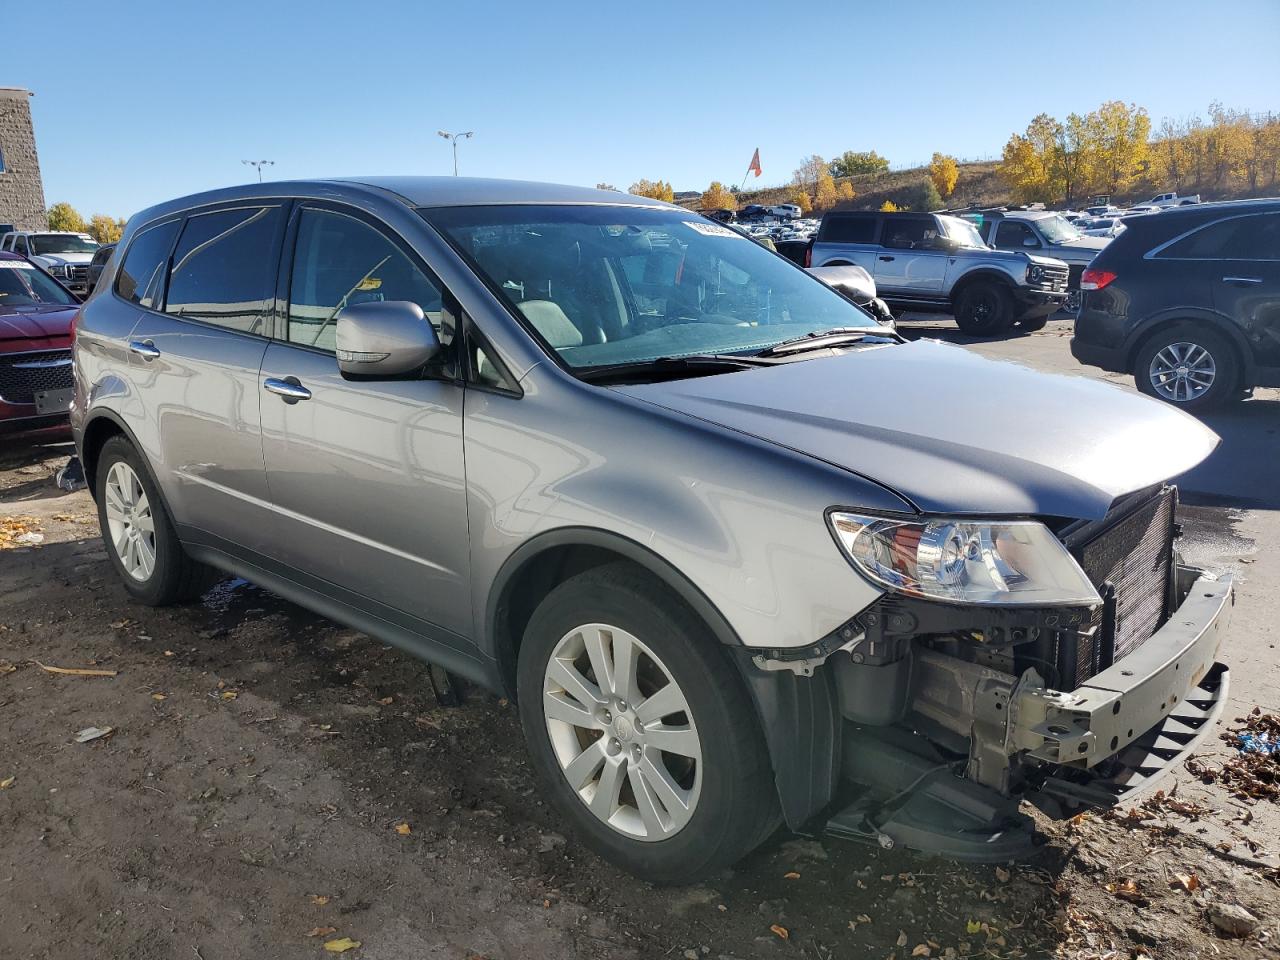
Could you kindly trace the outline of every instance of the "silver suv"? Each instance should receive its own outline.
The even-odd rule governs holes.
[[[991,249],[972,224],[958,217],[928,213],[890,213],[835,211],[825,214],[810,252],[809,267],[849,264],[861,266],[873,276],[879,295],[897,309],[950,312],[963,332],[980,336],[1005,333],[1016,321],[1025,332],[1043,328],[1049,317],[1067,303],[1069,267],[1059,259],[1027,253]]]
[[[1216,660],[1231,602],[1232,580],[1181,565],[1175,547],[1176,490],[1165,481],[1203,459],[1218,441],[1205,426],[1157,402],[1077,377],[1051,377],[936,342],[906,343],[840,294],[733,230],[662,202],[579,188],[478,180],[412,178],[253,185],[168,202],[135,216],[81,315],[76,337],[73,425],[111,561],[130,595],[155,606],[191,598],[230,572],[515,699],[543,789],[592,848],[645,878],[672,883],[707,876],[751,851],[783,821],[971,859],[1007,859],[1035,848],[1024,798],[1062,814],[1127,796],[1189,751],[1225,698],[1227,672]]]

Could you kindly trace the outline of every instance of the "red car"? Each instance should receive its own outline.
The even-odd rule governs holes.
[[[29,261],[14,254],[0,252],[0,434],[25,433],[52,428],[66,428],[73,389],[72,358],[72,327],[79,303],[69,291]]]

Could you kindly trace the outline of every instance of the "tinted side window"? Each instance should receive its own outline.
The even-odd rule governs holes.
[[[1038,246],[1038,241],[1033,231],[1027,224],[1013,220],[1003,220],[998,224],[994,246],[1003,249],[1014,249],[1021,248],[1027,239],[1036,240]]]
[[[330,211],[306,209],[300,215],[291,278],[286,337],[290,342],[334,351],[337,315],[345,306],[372,301],[409,301],[419,305],[436,329],[442,343],[448,345],[452,338],[454,322],[443,309],[441,289],[385,235],[359,219]]]
[[[256,207],[221,211],[189,217],[175,250],[165,308],[166,313],[200,320],[238,331],[264,334],[274,293],[276,243],[282,220],[281,209]]]
[[[824,240],[830,242],[853,243],[874,243],[876,218],[873,214],[866,216],[844,216],[832,217],[826,225]]]
[[[182,221],[172,221],[142,231],[133,239],[124,262],[117,275],[115,287],[116,293],[123,298],[148,309],[158,308],[169,255]]]
[[[896,217],[885,219],[883,246],[904,249],[929,249],[938,236],[937,223],[930,217]]]

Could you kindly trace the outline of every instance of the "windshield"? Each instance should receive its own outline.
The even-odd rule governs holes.
[[[1036,221],[1039,230],[1050,242],[1055,243],[1069,242],[1080,237],[1080,232],[1070,223],[1061,217],[1055,214]]]
[[[15,260],[0,260],[0,308],[48,304],[73,306],[78,303],[66,290],[40,270],[27,262]]]
[[[89,238],[71,234],[36,234],[29,237],[33,255],[41,255],[71,253],[90,253],[97,249],[99,245]]]
[[[876,327],[876,320],[822,283],[736,231],[681,210],[598,205],[437,207],[420,211],[568,366],[577,368],[640,363],[662,358],[714,353],[753,353],[812,332],[844,327]]]
[[[987,245],[975,225],[966,220],[955,217],[945,216],[939,216],[939,220],[943,224],[947,238],[958,242],[962,247],[977,248],[986,248]]]

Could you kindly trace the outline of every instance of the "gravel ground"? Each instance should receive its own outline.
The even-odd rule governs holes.
[[[1140,810],[1043,826],[1049,841],[1036,861],[1003,867],[965,866],[823,838],[779,834],[747,861],[703,886],[657,889],[613,869],[582,849],[537,796],[512,705],[474,690],[459,707],[441,707],[419,662],[239,581],[226,581],[191,606],[156,611],[130,603],[107,565],[89,496],[61,492],[52,481],[69,448],[9,443],[0,452],[0,956],[26,958],[285,958],[326,956],[325,943],[350,937],[354,958],[829,957],[1254,957],[1280,954],[1272,942],[1280,915],[1280,819],[1271,800],[1250,801],[1184,774]],[[1236,677],[1227,725],[1253,709],[1280,713],[1274,652],[1280,505],[1280,393],[1271,390],[1214,424],[1226,441],[1211,465],[1188,476],[1188,550],[1197,560],[1244,574],[1228,652]],[[1072,371],[1062,323],[1040,333],[977,346],[986,354]],[[1233,752],[1214,738],[1202,751],[1211,769]],[[107,736],[77,744],[76,733],[88,727],[112,728]],[[54,667],[110,671],[110,677],[50,673]],[[957,339],[945,326],[927,324],[914,332]],[[15,544],[23,532],[39,534],[38,544]]]

